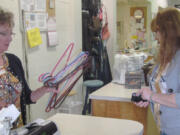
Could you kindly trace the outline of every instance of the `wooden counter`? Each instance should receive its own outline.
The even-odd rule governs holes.
[[[49,118],[48,120],[51,120],[55,122],[60,130],[61,135],[142,135],[143,133],[143,126],[141,123],[134,121],[130,120],[118,119],[110,118],[106,118],[91,116],[80,115],[64,114],[59,113]]]
[[[108,84],[96,91],[91,94],[89,98],[92,100],[92,115],[94,116],[109,117],[113,118],[126,119],[138,121],[144,125],[144,135],[148,135],[146,134],[147,130],[147,108],[140,108],[135,105],[131,102],[131,96],[133,92],[137,92],[138,90],[124,88],[124,86],[112,83],[110,83]]]

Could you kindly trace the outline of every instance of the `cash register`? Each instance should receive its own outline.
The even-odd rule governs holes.
[[[7,107],[0,110],[0,135],[60,135],[60,131],[58,129],[57,125],[52,121],[40,119],[35,120],[35,121],[28,124],[22,127],[12,130],[12,125],[15,120],[19,117],[20,113],[14,105],[12,104]]]

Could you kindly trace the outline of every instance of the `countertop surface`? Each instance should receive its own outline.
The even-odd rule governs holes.
[[[130,102],[131,101],[131,97],[133,92],[137,92],[139,90],[137,89],[128,89],[124,87],[126,86],[117,84],[111,82],[111,83],[108,84],[102,87],[94,92],[90,94],[89,98],[92,99],[103,100],[118,101]]]
[[[67,114],[58,113],[48,119],[49,120],[51,120],[55,122],[60,130],[61,134],[62,135],[142,135],[143,133],[143,125],[140,123],[135,121],[122,119],[107,118],[91,116]]]

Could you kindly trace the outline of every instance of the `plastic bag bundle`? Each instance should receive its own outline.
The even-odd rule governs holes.
[[[130,72],[140,71],[142,67],[144,64],[144,60],[146,59],[147,55],[143,53],[138,53],[140,54],[135,53],[133,54],[128,57],[127,64],[127,70]]]
[[[144,60],[146,59],[147,55],[144,53],[138,53],[140,54],[135,53],[133,54],[128,55],[124,54],[116,54],[115,57],[113,69],[113,82],[120,84],[125,84],[125,74],[128,72],[137,72],[141,71],[141,69],[144,64]]]
[[[128,56],[119,54],[117,54],[116,53],[115,58],[113,69],[113,82],[119,83],[120,84],[124,84],[125,82],[125,75],[127,67],[127,64]]]

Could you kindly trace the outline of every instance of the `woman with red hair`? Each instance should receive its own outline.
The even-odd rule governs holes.
[[[157,58],[157,64],[153,70],[149,80],[150,84],[150,87],[144,87],[135,94],[143,96],[142,98],[147,100],[147,102],[141,101],[135,104],[140,107],[146,107],[150,104],[153,113],[158,126],[162,135],[180,135],[180,11],[175,8],[167,8],[158,12],[156,16],[151,23],[151,29],[155,34],[155,38],[158,42],[160,46],[159,51]]]

